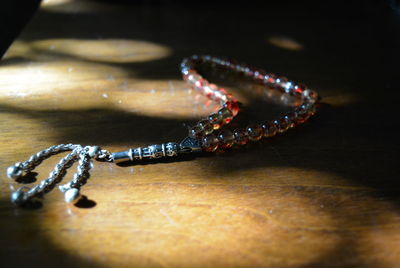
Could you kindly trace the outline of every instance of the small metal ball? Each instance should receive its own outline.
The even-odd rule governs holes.
[[[7,172],[7,176],[11,179],[17,180],[17,179],[21,178],[23,174],[23,170],[18,166],[14,166],[16,165],[8,167]]]
[[[65,200],[67,203],[71,203],[74,204],[78,202],[81,196],[80,193],[79,189],[75,188],[71,188],[64,193]]]
[[[101,148],[98,146],[90,146],[88,150],[88,152],[89,156],[93,158],[93,157],[97,157],[100,153],[101,152]]]
[[[12,193],[11,198],[11,202],[16,205],[21,205],[23,204],[25,200],[24,199],[24,192],[20,189]]]

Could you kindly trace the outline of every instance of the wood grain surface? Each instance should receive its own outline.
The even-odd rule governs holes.
[[[300,5],[231,6],[193,3],[185,6],[167,2],[44,1],[40,10],[0,63],[0,196],[0,267],[398,267],[400,259],[399,141],[394,128],[398,123],[398,70],[394,60],[399,56],[398,25],[378,3],[369,3],[359,9],[342,10],[340,6],[335,7],[340,13],[318,6],[316,11]],[[195,53],[231,57],[305,83],[322,94],[323,102],[318,115],[310,123],[276,138],[239,149],[166,161],[137,163],[122,166],[106,163],[95,163],[91,178],[82,191],[88,198],[85,207],[66,205],[59,191],[50,193],[35,210],[13,207],[9,200],[10,191],[17,186],[5,176],[6,168],[16,162],[25,160],[32,154],[54,144],[73,143],[101,146],[113,152],[131,147],[184,139],[189,125],[213,110],[213,106],[190,90],[181,80],[178,69],[181,58]],[[280,111],[257,92],[233,86],[232,90],[244,104],[245,112],[238,124],[272,118]],[[44,162],[38,170],[37,182],[46,177],[59,158],[55,157]]]

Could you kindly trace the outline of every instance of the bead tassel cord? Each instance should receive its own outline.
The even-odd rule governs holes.
[[[180,143],[172,142],[136,148],[123,152],[111,153],[96,146],[84,146],[77,144],[62,144],[50,147],[33,155],[25,162],[15,164],[7,169],[7,176],[18,182],[26,175],[30,173],[46,159],[54,155],[64,152],[71,151],[68,155],[61,159],[50,174],[48,178],[31,188],[24,186],[12,193],[11,200],[16,205],[24,206],[35,198],[41,198],[47,193],[54,189],[56,185],[62,181],[68,170],[75,162],[79,162],[77,170],[71,181],[58,187],[64,194],[66,203],[75,203],[81,199],[80,188],[89,180],[93,159],[110,162],[135,161],[145,159],[154,159],[164,157],[174,157],[180,154],[199,152],[204,151],[213,152],[219,148],[226,149],[235,145],[244,145],[251,141],[255,141],[274,136],[298,125],[302,124],[315,114],[318,94],[304,85],[293,82],[284,77],[280,77],[262,70],[232,61],[209,56],[199,56],[195,55],[182,61],[181,66],[181,72],[185,81],[197,91],[219,104],[221,108],[216,112],[201,120],[189,129],[189,135]],[[224,125],[229,124],[240,111],[240,105],[233,95],[215,84],[211,83],[200,75],[196,70],[197,66],[204,63],[208,63],[217,68],[241,74],[266,87],[294,97],[299,101],[292,111],[288,112],[278,119],[237,129],[231,131],[227,129],[219,130]]]

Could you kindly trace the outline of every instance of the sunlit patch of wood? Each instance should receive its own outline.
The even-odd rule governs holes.
[[[304,46],[302,44],[295,40],[289,37],[281,36],[272,36],[267,39],[268,43],[277,47],[289,50],[298,51],[299,51],[304,49]]]
[[[118,168],[108,169],[109,175],[95,180],[84,190],[84,194],[96,201],[97,206],[92,209],[85,210],[64,204],[54,199],[47,203],[46,214],[41,222],[42,228],[49,230],[46,234],[55,246],[63,249],[70,254],[102,263],[104,254],[107,254],[107,265],[118,266],[143,266],[147,264],[181,267],[190,266],[202,267],[215,266],[248,266],[257,267],[274,266],[284,263],[288,265],[305,265],[330,252],[340,240],[336,234],[326,230],[335,230],[335,220],[327,210],[321,207],[319,202],[314,199],[318,190],[311,188],[307,194],[291,186],[268,185],[268,174],[262,184],[254,179],[255,184],[247,183],[234,183],[223,176],[213,179],[207,174],[191,172],[200,168],[192,162],[167,165],[155,166],[135,167],[136,172],[130,173],[128,168]],[[100,167],[95,171],[103,174],[107,168]],[[175,175],[179,172],[179,178]]]
[[[44,51],[48,50],[53,53],[58,53],[92,61],[99,62],[124,63],[149,61],[167,57],[171,53],[170,49],[162,45],[161,45],[147,41],[123,39],[103,39],[99,40],[81,39],[50,39],[46,40],[40,40],[31,42],[31,47],[36,50],[40,51]]]

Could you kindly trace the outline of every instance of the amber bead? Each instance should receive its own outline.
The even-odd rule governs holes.
[[[202,135],[204,134],[203,129],[203,128],[197,125],[194,126],[189,129],[189,136],[193,138],[197,138]]]
[[[210,134],[203,137],[201,143],[202,141],[202,146],[204,150],[208,152],[212,152],[216,150],[218,148],[219,142],[218,138],[213,134]]]
[[[276,122],[267,122],[261,125],[261,126],[263,129],[263,133],[264,137],[271,137],[276,135],[278,131],[278,128]]]
[[[249,139],[247,132],[245,129],[237,129],[233,131],[233,133],[235,137],[235,143],[239,145],[244,145],[248,143]]]
[[[233,133],[229,130],[223,130],[218,134],[219,146],[222,148],[228,148],[232,147],[232,146],[235,141],[235,137]]]
[[[221,108],[218,112],[219,116],[220,115],[222,119],[223,124],[224,123],[227,124],[233,119],[233,115],[231,111],[226,107]]]
[[[290,126],[290,123],[287,118],[284,117],[280,119],[278,125],[278,132],[281,133],[282,133],[288,130]]]
[[[209,121],[212,125],[214,130],[217,129],[219,129],[221,127],[222,117],[219,113],[214,113],[208,116],[208,118]]]
[[[253,141],[257,141],[261,139],[263,136],[263,130],[261,126],[259,125],[250,125],[252,126],[248,126],[246,129],[249,139],[249,140]]]
[[[199,121],[197,125],[201,128],[205,136],[206,135],[207,135],[213,132],[214,129],[212,124],[211,124],[208,119],[207,121],[206,119],[204,120]]]

